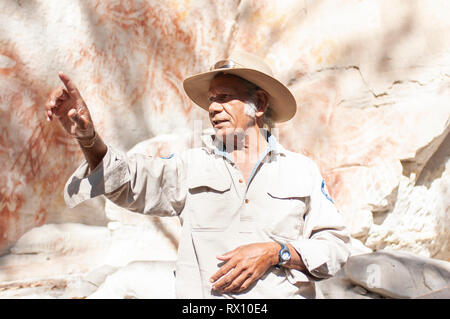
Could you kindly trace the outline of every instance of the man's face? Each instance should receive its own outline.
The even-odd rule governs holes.
[[[216,132],[216,135],[220,140],[225,141],[226,136],[236,136],[237,134],[244,133],[250,127],[255,125],[255,119],[245,113],[245,104],[249,97],[246,87],[239,78],[231,75],[219,75],[211,81],[208,96],[210,102],[209,111],[209,115],[210,121]]]

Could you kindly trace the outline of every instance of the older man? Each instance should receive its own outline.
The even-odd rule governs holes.
[[[188,150],[167,158],[152,158],[138,154],[129,157],[103,142],[96,132],[87,107],[75,85],[65,74],[59,74],[64,86],[53,91],[46,105],[46,114],[49,121],[56,116],[67,132],[77,139],[86,160],[69,179],[64,192],[66,203],[71,207],[87,199],[103,194],[116,204],[135,212],[165,216],[178,216],[183,227],[178,251],[176,275],[176,293],[178,298],[314,298],[314,281],[334,275],[345,262],[349,254],[349,238],[341,218],[327,192],[318,167],[307,157],[289,151],[282,147],[269,132],[273,122],[288,121],[296,112],[296,103],[290,91],[272,76],[270,68],[258,57],[237,51],[232,56],[213,65],[210,71],[189,77],[184,82],[185,91],[196,104],[208,111],[215,134],[204,138],[202,147]]]

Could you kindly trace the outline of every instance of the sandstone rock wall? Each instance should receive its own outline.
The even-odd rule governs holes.
[[[311,156],[320,166],[329,190],[353,235],[371,249],[404,250],[424,256],[449,260],[450,154],[450,3],[444,0],[378,1],[337,0],[271,1],[262,0],[222,1],[141,0],[79,1],[64,0],[32,1],[0,1],[0,191],[0,254],[5,254],[23,234],[36,227],[48,224],[81,224],[105,228],[111,220],[110,229],[126,229],[122,215],[105,214],[103,198],[92,200],[73,209],[66,209],[62,195],[64,183],[82,159],[82,154],[56,123],[45,122],[43,107],[47,94],[58,84],[57,71],[62,70],[73,77],[89,106],[99,131],[107,142],[125,151],[144,140],[155,138],[167,144],[193,130],[194,121],[200,119],[207,128],[207,114],[189,101],[182,89],[182,79],[187,75],[207,69],[212,62],[234,49],[244,49],[260,55],[270,63],[276,76],[292,90],[300,107],[295,118],[278,127],[279,140],[288,148]],[[164,151],[159,142],[147,151],[158,154]],[[159,252],[146,257],[158,259]],[[174,231],[166,238],[177,238]],[[159,222],[149,219],[149,226]]]

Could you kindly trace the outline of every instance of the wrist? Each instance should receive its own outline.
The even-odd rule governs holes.
[[[271,265],[273,266],[277,266],[279,262],[279,253],[281,246],[276,242],[272,242],[271,244],[270,242],[270,247]]]
[[[87,137],[89,138],[83,137],[76,137],[77,140],[80,146],[84,148],[92,148],[96,142],[98,135],[94,129],[93,136],[91,137]]]

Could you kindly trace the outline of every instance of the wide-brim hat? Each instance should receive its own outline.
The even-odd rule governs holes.
[[[289,120],[295,115],[297,107],[295,99],[289,89],[279,81],[273,77],[271,68],[259,57],[249,53],[241,51],[235,51],[226,59],[216,62],[209,71],[193,75],[186,78],[183,82],[184,90],[192,101],[199,106],[208,111],[210,103],[208,94],[210,83],[216,74],[221,73],[236,75],[256,85],[267,92],[270,96],[269,101],[269,105],[271,117],[274,122],[284,122]]]

